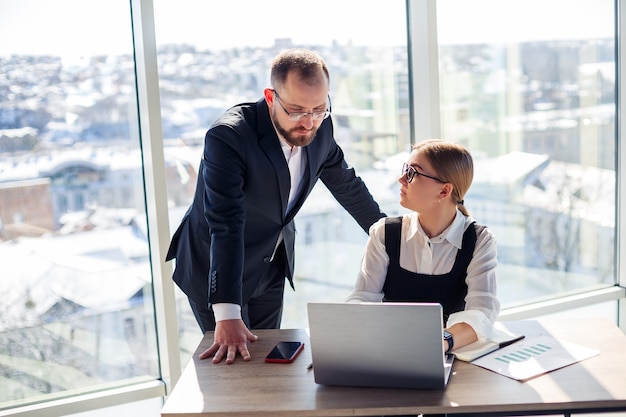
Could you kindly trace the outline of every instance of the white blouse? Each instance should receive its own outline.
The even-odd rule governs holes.
[[[459,322],[464,322],[471,326],[480,340],[491,337],[494,322],[500,312],[500,304],[496,296],[496,274],[497,258],[495,237],[490,229],[486,228],[478,235],[472,259],[468,267],[466,281],[468,292],[465,298],[466,307],[464,311],[451,314],[448,319],[447,328]],[[401,267],[411,272],[432,275],[441,275],[450,272],[455,261],[457,253],[461,247],[463,235],[466,229],[474,220],[470,217],[466,217],[458,210],[451,225],[438,236],[429,239],[418,221],[419,214],[415,212],[403,215],[399,263]],[[353,291],[347,298],[346,302],[381,302],[384,296],[382,289],[385,281],[389,259],[385,249],[385,220],[384,217],[371,226],[365,252]]]

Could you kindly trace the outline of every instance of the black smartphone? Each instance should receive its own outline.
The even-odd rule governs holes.
[[[276,363],[288,363],[292,362],[303,349],[305,344],[301,342],[287,341],[280,341],[276,345],[269,353],[265,358],[265,362]]]

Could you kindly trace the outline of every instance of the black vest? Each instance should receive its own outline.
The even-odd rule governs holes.
[[[444,325],[449,315],[465,309],[465,299],[468,289],[465,280],[467,273],[467,268],[472,259],[477,237],[484,227],[473,222],[464,232],[462,242],[462,247],[457,253],[454,264],[450,272],[440,275],[430,275],[411,272],[402,268],[399,263],[401,237],[402,217],[395,217],[385,219],[385,241],[386,251],[389,257],[389,264],[383,289],[384,297],[383,302],[435,302],[443,305]]]

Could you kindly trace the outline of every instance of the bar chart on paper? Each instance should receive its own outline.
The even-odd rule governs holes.
[[[521,362],[526,361],[530,359],[535,358],[544,354],[549,354],[553,349],[553,347],[543,343],[535,343],[535,344],[521,348],[514,349],[510,352],[505,354],[501,354],[495,357],[494,360],[507,364],[514,362]]]
[[[487,355],[472,362],[474,364],[517,380],[525,380],[541,374],[546,373],[597,355],[599,351],[569,342],[555,339],[544,334],[526,339]]]

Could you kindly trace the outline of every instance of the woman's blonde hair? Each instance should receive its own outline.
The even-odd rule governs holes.
[[[437,174],[438,178],[453,185],[453,189],[451,197],[456,203],[458,208],[465,216],[469,216],[469,212],[465,206],[464,198],[472,183],[474,171],[472,157],[468,150],[461,145],[449,142],[439,139],[429,139],[416,144],[412,150],[418,150],[430,163]]]

